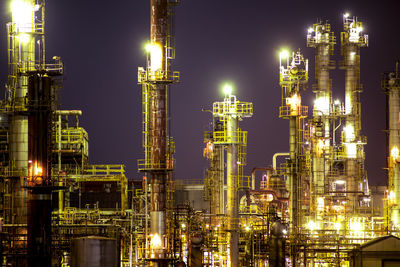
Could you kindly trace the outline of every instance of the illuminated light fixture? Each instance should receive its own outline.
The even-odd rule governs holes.
[[[286,50],[282,50],[279,55],[280,55],[280,58],[283,59],[287,59],[289,56],[289,52]]]
[[[287,230],[285,229],[283,229],[282,232],[285,236],[287,234]]]
[[[313,28],[311,27],[309,28],[308,29],[308,33],[312,33],[313,32]]]
[[[339,105],[341,104],[339,99],[336,99],[334,102],[334,104],[338,106]]]
[[[16,25],[20,33],[21,32],[29,32],[31,31],[29,30],[33,28],[33,18],[34,6],[29,2],[31,1],[21,0],[14,0],[11,4],[12,20]]]
[[[186,224],[182,223],[181,226],[182,229],[185,229],[186,228]]]
[[[156,249],[161,247],[162,245],[161,237],[156,233],[152,238],[150,243],[151,247]]]
[[[250,231],[250,227],[249,226],[245,226],[245,229],[248,233]]]
[[[399,161],[400,153],[399,148],[397,146],[393,146],[393,148],[391,150],[391,155],[392,159],[394,162],[398,162]]]
[[[335,228],[338,232],[341,228],[341,224],[338,222],[336,222],[335,224]]]
[[[226,96],[230,96],[232,94],[233,88],[231,84],[227,83],[223,85],[223,91]]]
[[[151,71],[157,71],[161,69],[162,65],[163,56],[162,53],[162,46],[157,43],[149,43],[145,45],[146,52],[150,54],[150,67]]]
[[[322,113],[323,114],[327,114],[329,111],[330,102],[328,97],[318,97],[314,102],[314,109]]]
[[[344,127],[343,130],[345,134],[345,138],[346,142],[349,142],[353,140],[355,136],[354,133],[354,126],[352,125],[348,125]]]
[[[317,227],[317,224],[313,221],[310,220],[307,225],[307,227],[310,231],[314,231]]]
[[[359,218],[352,218],[354,219],[350,221],[350,230],[355,232],[358,233],[362,231],[363,229],[363,225],[360,221],[356,220]]]
[[[296,115],[293,113],[296,113],[301,104],[301,98],[297,93],[288,98],[286,98],[286,105],[290,105],[291,109],[291,114],[294,115]]]
[[[30,42],[31,38],[29,34],[19,34],[18,38],[20,43],[21,43],[25,44]]]
[[[341,185],[345,184],[345,181],[343,180],[336,180],[335,183]]]
[[[351,15],[349,13],[345,13],[343,16],[345,18],[347,18]]]
[[[357,144],[355,143],[349,143],[345,144],[347,156],[349,158],[356,158],[357,154]]]
[[[323,211],[324,209],[324,198],[322,197],[318,197],[317,200],[317,210],[319,211]]]

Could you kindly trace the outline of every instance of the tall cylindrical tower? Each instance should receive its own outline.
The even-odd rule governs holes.
[[[306,88],[308,80],[308,60],[304,58],[300,51],[294,52],[289,56],[288,52],[284,51],[280,53],[280,84],[282,88],[282,104],[279,110],[279,118],[289,119],[289,150],[290,158],[288,162],[288,173],[290,185],[290,217],[292,234],[296,234],[301,224],[302,194],[302,190],[303,182],[301,178],[302,152],[302,139],[303,121],[308,112],[307,106],[302,106],[300,92]]]
[[[242,168],[245,163],[245,154],[240,152],[246,146],[247,132],[243,131],[239,128],[239,121],[243,118],[253,116],[253,104],[248,102],[240,102],[231,92],[232,88],[227,84],[224,89],[225,93],[225,98],[223,102],[214,102],[213,107],[213,114],[214,118],[219,117],[222,123],[222,127],[213,131],[213,140],[215,145],[224,145],[226,148],[226,171],[227,191],[226,208],[228,240],[228,266],[239,266],[239,201],[238,194],[240,179],[242,176]],[[223,183],[221,187],[223,191]]]
[[[323,199],[325,181],[330,168],[330,163],[329,158],[332,141],[331,125],[332,89],[332,82],[330,78],[330,70],[334,68],[334,63],[331,59],[336,41],[329,23],[318,22],[309,28],[307,36],[307,46],[315,48],[316,52],[315,61],[315,72],[316,84],[312,87],[315,94],[315,100],[313,110],[313,118],[308,122],[313,127],[312,131],[313,136],[311,136],[312,144],[312,180],[310,185],[311,189],[310,204],[311,215],[316,217],[317,221],[322,219],[320,213],[321,209],[318,209],[318,199]]]
[[[343,132],[342,143],[344,146],[344,151],[346,178],[346,186],[347,196],[349,200],[350,207],[355,212],[358,206],[358,197],[363,190],[361,186],[364,174],[363,164],[364,158],[364,152],[363,148],[366,143],[366,138],[361,135],[361,114],[360,93],[362,89],[360,82],[360,47],[368,47],[368,35],[364,34],[362,24],[356,17],[351,17],[346,14],[344,16],[344,30],[341,34],[341,48],[343,59],[343,63],[341,67],[345,70],[345,107],[346,123]]]
[[[382,88],[387,96],[387,116],[388,120],[387,124],[388,144],[388,188],[387,203],[389,211],[388,218],[387,218],[390,223],[387,229],[398,230],[400,226],[400,127],[399,123],[400,105],[400,81],[399,62],[396,62],[396,68],[394,72],[386,73],[384,74],[382,82]]]
[[[10,216],[6,216],[6,222],[21,224],[26,223],[26,219],[27,211],[26,206],[27,192],[23,189],[24,183],[24,179],[27,175],[28,161],[28,122],[26,114],[26,99],[28,87],[28,78],[27,73],[36,69],[36,65],[37,56],[35,52],[37,44],[42,44],[39,48],[43,48],[43,43],[36,43],[42,40],[37,36],[42,32],[40,21],[42,17],[40,12],[36,12],[37,8],[35,0],[15,0],[11,2],[12,18],[12,22],[7,24],[8,36],[8,62],[9,68],[8,83],[6,88],[7,92],[7,109],[11,111],[9,116],[10,150],[9,175],[11,179],[12,197],[12,208]],[[38,58],[43,62],[43,53]],[[39,19],[35,19],[37,14]]]
[[[172,7],[179,1],[163,0],[150,0],[150,43],[145,47],[148,53],[146,69],[139,67],[138,76],[138,81],[142,84],[143,106],[142,110],[143,116],[143,144],[145,159],[138,162],[138,169],[147,173],[150,177],[150,233],[147,233],[146,239],[151,238],[150,243],[145,242],[151,246],[147,248],[147,256],[156,265],[162,266],[166,264],[168,247],[169,243],[166,229],[167,221],[167,193],[166,188],[173,169],[173,144],[168,135],[168,110],[167,99],[169,84],[179,81],[179,72],[171,72],[170,61],[174,56],[173,42]]]

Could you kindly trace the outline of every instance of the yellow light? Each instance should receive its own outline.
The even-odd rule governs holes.
[[[392,191],[390,191],[388,196],[389,202],[390,204],[391,202],[391,204],[395,202],[395,193]]]
[[[338,232],[341,228],[341,224],[338,222],[336,222],[335,224],[335,228]]]
[[[322,197],[318,197],[317,200],[317,208],[319,211],[323,211],[324,209],[324,198]]]
[[[336,180],[335,183],[341,185],[345,184],[345,181],[343,180]]]
[[[328,97],[318,97],[314,102],[314,109],[322,113],[323,114],[327,114],[329,111],[330,105],[329,101],[330,102]]]
[[[343,18],[346,18],[350,16],[349,13],[345,13],[343,16],[345,17]]]
[[[12,20],[16,25],[18,28],[20,32],[30,32],[33,27],[33,17],[34,7],[30,1],[22,0],[14,0],[11,4]]]
[[[223,90],[225,95],[231,95],[233,89],[231,84],[226,83],[226,84],[223,85]]]
[[[297,93],[288,98],[286,98],[286,105],[290,105],[291,109],[291,115],[294,115],[298,113],[298,109],[301,105],[301,98]]]
[[[363,229],[363,225],[360,221],[356,220],[359,218],[351,218],[354,219],[350,221],[350,230],[351,230],[358,233],[359,231],[360,233]]]
[[[307,225],[307,227],[310,231],[314,231],[317,227],[317,225],[314,221],[310,220]]]
[[[312,33],[313,32],[313,28],[311,27],[309,28],[308,29],[308,33]]]
[[[393,148],[391,150],[391,156],[393,161],[395,162],[399,161],[399,157],[400,155],[399,150],[397,146],[393,146]]]
[[[156,249],[161,247],[162,245],[161,237],[156,233],[152,238],[150,243],[151,247]]]
[[[286,50],[282,50],[280,53],[280,58],[283,59],[287,59],[289,56],[289,52]]]
[[[345,143],[346,153],[348,158],[356,158],[357,154],[357,147],[356,143],[347,143],[346,145]]]
[[[19,34],[18,39],[19,37],[19,42],[22,43],[27,44],[25,43],[29,43],[30,39],[31,41],[30,35],[26,34]]]
[[[181,226],[182,229],[185,229],[186,228],[186,224],[182,223]]]
[[[245,226],[245,229],[248,233],[250,231],[250,227],[249,226]]]
[[[343,130],[345,134],[345,138],[346,142],[352,141],[352,138],[353,140],[355,136],[354,133],[354,126],[352,125],[347,125]]]
[[[151,71],[157,71],[161,69],[162,67],[162,62],[163,58],[162,49],[161,45],[157,43],[147,43],[145,47],[146,52],[150,54],[150,66]]]

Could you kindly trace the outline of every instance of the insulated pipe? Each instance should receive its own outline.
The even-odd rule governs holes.
[[[276,170],[269,167],[256,167],[252,169],[251,174],[251,190],[255,190],[255,172],[258,171],[264,171],[268,174],[271,170],[272,171]],[[278,154],[277,152],[274,156],[277,154]]]
[[[277,169],[277,157],[282,156],[290,156],[290,153],[288,152],[277,152],[279,153],[275,153],[273,156],[273,160],[272,158],[273,164],[273,170],[276,171]]]
[[[290,187],[291,191],[290,206],[291,211],[290,215],[290,219],[292,223],[292,229],[293,233],[297,233],[298,221],[298,211],[297,207],[298,203],[298,184],[297,161],[297,142],[296,138],[297,128],[297,123],[298,117],[289,117],[289,147],[290,153],[289,151],[290,159],[289,163],[290,175]]]
[[[227,145],[227,205],[228,227],[228,235],[229,255],[228,266],[233,266],[231,267],[239,266],[239,250],[238,246],[239,240],[239,216],[238,185],[237,146],[237,141],[238,118],[230,114],[227,119],[227,134],[228,138],[230,137],[232,141],[231,144]]]
[[[168,177],[167,154],[167,91],[168,87],[166,81],[162,80],[149,85],[150,91],[150,102],[150,158],[153,168],[150,172],[151,181],[150,182],[151,190],[150,215],[151,233],[153,236],[158,235],[161,240],[161,248],[157,248],[158,253],[154,253],[154,258],[162,260],[166,258],[165,248],[169,245],[166,241],[166,185]],[[168,71],[168,66],[165,51],[167,46],[168,26],[168,0],[150,0],[151,20],[151,34],[150,39],[152,44],[160,48],[161,58],[157,59],[155,55],[150,54],[150,59],[161,60],[160,70]],[[155,261],[154,266],[164,266],[166,262],[160,261]],[[150,62],[150,71],[158,71],[153,68],[157,62]]]
[[[388,137],[389,155],[388,160],[389,174],[388,189],[389,193],[388,197],[392,208],[391,209],[390,220],[392,224],[392,229],[397,229],[400,225],[400,159],[398,155],[400,147],[400,127],[399,123],[400,103],[400,83],[399,62],[396,62],[396,72],[388,74],[384,81],[384,89],[387,93],[388,113]]]

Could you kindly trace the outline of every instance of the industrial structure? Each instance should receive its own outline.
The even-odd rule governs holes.
[[[150,40],[146,47],[146,67],[138,67],[138,82],[142,88],[142,130],[144,158],[138,160],[137,165],[142,177],[138,180],[127,180],[124,165],[94,165],[89,162],[88,133],[79,124],[80,110],[59,110],[58,89],[62,86],[63,64],[60,57],[53,57],[54,62],[49,63],[45,56],[45,0],[12,0],[12,21],[7,24],[8,76],[5,99],[0,102],[0,266],[267,266],[358,266],[365,263],[364,255],[378,255],[373,264],[385,261],[396,262],[397,250],[384,244],[399,244],[400,204],[400,75],[398,62],[394,71],[383,74],[382,89],[387,96],[388,174],[388,190],[376,187],[370,189],[364,164],[366,137],[362,135],[361,118],[360,48],[368,46],[368,38],[359,19],[347,14],[343,15],[343,30],[340,35],[342,60],[337,64],[331,59],[335,52],[336,38],[328,22],[317,21],[308,31],[306,45],[315,49],[315,100],[312,110],[302,104],[302,93],[308,88],[309,72],[308,61],[299,50],[292,52],[284,51],[280,54],[279,81],[282,93],[279,117],[289,121],[289,151],[276,153],[270,166],[255,166],[249,176],[244,173],[248,133],[239,127],[239,121],[253,116],[253,103],[238,101],[230,84],[225,84],[223,101],[213,103],[210,129],[204,133],[204,156],[208,162],[205,177],[199,181],[173,180],[175,144],[170,134],[169,85],[179,82],[180,74],[171,67],[175,56],[174,39],[174,9],[179,0],[150,0]],[[337,67],[345,73],[345,101],[333,100],[331,73]],[[282,163],[278,165],[277,157],[285,157]]]

